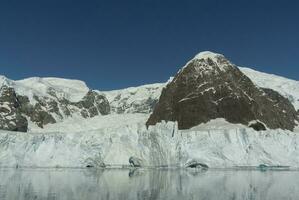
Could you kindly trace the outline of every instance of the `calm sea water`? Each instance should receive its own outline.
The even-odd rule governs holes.
[[[125,199],[134,200],[145,200],[166,199],[181,200],[185,199],[214,200],[276,200],[299,199],[299,172],[295,171],[254,171],[214,170],[203,171],[189,170],[147,170],[143,169],[135,170],[111,170],[79,169],[0,169],[0,200],[29,200],[33,199],[52,200],[94,200],[98,199],[107,200]]]

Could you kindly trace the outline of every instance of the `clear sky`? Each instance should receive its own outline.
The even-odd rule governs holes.
[[[246,66],[266,72],[278,74],[294,79],[299,80],[299,1],[293,0],[169,0],[40,0],[2,0],[0,4],[0,73],[12,79],[18,79],[34,76],[49,76],[69,78],[84,80],[91,88],[105,90],[135,86],[147,83],[164,82],[198,52],[208,50],[224,54],[228,58],[237,65]]]

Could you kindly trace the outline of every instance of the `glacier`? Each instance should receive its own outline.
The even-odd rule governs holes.
[[[193,162],[201,163],[213,168],[257,167],[262,165],[269,166],[287,166],[294,169],[299,169],[299,127],[292,132],[279,129],[256,132],[252,129],[240,124],[231,124],[222,119],[216,119],[188,130],[178,130],[176,122],[162,122],[148,128],[144,125],[152,111],[153,103],[159,99],[161,92],[167,83],[158,83],[112,91],[94,91],[106,96],[111,106],[111,114],[85,119],[78,115],[66,117],[54,124],[48,124],[41,128],[29,120],[28,133],[20,132],[0,131],[0,167],[85,167],[89,166],[113,168],[130,167],[129,158],[135,157],[141,160],[144,167],[186,167],[188,163]],[[27,96],[33,104],[35,95],[47,98],[49,88],[54,88],[58,96],[62,96],[67,99],[76,101],[80,99],[90,90],[83,81],[54,78],[41,78],[37,77],[16,81],[0,76],[0,85],[7,85],[13,87],[17,93]],[[246,68],[240,67],[241,71],[246,75],[258,86],[272,89],[289,99],[296,109],[299,110],[299,82],[275,75],[271,75]],[[196,56],[203,57],[207,56],[209,51]]]
[[[223,119],[217,119],[205,124],[200,125],[189,130],[178,130],[176,122],[163,122],[148,128],[144,125],[149,114],[116,114],[106,116],[100,116],[91,120],[87,119],[79,121],[75,119],[55,124],[48,125],[45,129],[36,130],[28,133],[0,131],[0,167],[72,167],[103,166],[102,164],[109,168],[116,168],[129,167],[129,158],[133,156],[141,159],[143,167],[185,167],[187,162],[194,161],[205,164],[211,168],[257,167],[261,165],[276,166],[287,166],[296,170],[299,166],[299,133],[282,130],[270,130],[257,132],[242,125],[231,125]]]

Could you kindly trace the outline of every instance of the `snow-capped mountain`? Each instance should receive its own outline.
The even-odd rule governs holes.
[[[248,118],[246,123],[235,121],[230,124],[230,117],[218,115],[205,121],[192,124],[192,129],[180,130],[180,119],[169,118],[167,123],[161,117],[161,122],[147,128],[145,125],[152,113],[163,100],[163,94],[168,93],[169,88],[174,87],[175,95],[171,102],[177,97],[181,100],[185,98],[183,94],[197,88],[196,92],[206,94],[203,100],[210,99],[214,101],[214,91],[219,92],[216,86],[223,85],[225,89],[220,95],[231,93],[242,100],[247,107],[251,108],[251,99],[262,103],[261,113],[268,112],[262,109],[273,109],[276,113],[271,112],[272,117],[290,119],[292,127],[296,125],[294,120],[298,113],[299,97],[299,82],[274,75],[271,75],[246,68],[238,68],[220,55],[208,52],[202,52],[190,61],[172,78],[166,83],[146,85],[119,90],[109,91],[90,90],[83,81],[54,78],[32,78],[16,81],[0,76],[0,129],[5,129],[0,131],[0,166],[17,167],[84,167],[88,166],[99,167],[118,167],[126,165],[190,167],[189,166],[227,167],[288,166],[292,168],[299,168],[299,131],[296,127],[293,131],[280,129],[284,124],[274,127],[263,118]],[[268,129],[258,132],[248,126],[247,122],[255,119],[256,124],[261,121]],[[189,81],[183,82],[185,74],[198,87],[181,87]],[[172,114],[168,109],[164,112]],[[235,103],[239,101],[232,99]],[[24,134],[19,131],[28,132]],[[213,83],[215,79],[217,84]]]
[[[214,88],[218,76],[223,78],[223,75],[229,74],[228,79],[224,80],[220,79],[217,83],[223,93],[224,89],[222,88],[225,84],[227,89],[238,88],[235,92],[229,92],[231,96],[247,98],[247,103],[256,97],[250,96],[254,88],[267,88],[273,90],[262,89],[262,97],[266,92],[271,92],[273,97],[276,91],[291,102],[298,111],[299,105],[299,85],[298,81],[291,80],[278,76],[255,71],[248,68],[240,68],[242,73],[222,55],[209,52],[202,52],[196,56],[183,67],[172,81],[168,83],[153,84],[110,91],[106,91],[90,90],[83,81],[58,78],[43,78],[35,77],[22,80],[14,81],[0,75],[1,99],[0,128],[8,130],[25,131],[29,130],[37,126],[41,128],[48,124],[64,121],[65,119],[77,117],[89,118],[100,115],[130,113],[144,113],[151,114],[158,101],[164,87],[168,87],[171,82],[177,82],[179,74],[184,73],[189,70],[188,75],[188,81],[196,80],[193,85],[197,87],[197,93],[204,93],[203,97],[207,99],[210,103],[218,101],[219,98],[224,102],[225,98],[211,89]],[[273,111],[270,115],[272,120],[283,116],[288,121],[292,121],[291,124],[278,127],[290,129],[294,128],[293,120],[289,120],[294,114],[294,110],[291,109],[287,102],[283,102],[284,107],[281,105],[272,109],[268,108],[264,110]],[[227,115],[237,118],[229,121],[233,122],[247,124],[251,121],[255,120],[266,121],[259,119],[266,114],[259,111],[261,113],[261,117],[253,116],[242,122],[237,120],[241,119],[239,115],[232,113]],[[251,90],[247,87],[249,83],[243,84],[231,79],[231,74],[236,74],[237,71],[241,77],[248,77],[245,82],[253,81],[254,85],[250,85]],[[192,94],[194,100],[194,91],[190,93],[186,88],[177,88],[176,96],[181,92],[190,94],[182,94],[180,101],[181,104],[185,102],[181,101],[183,99],[190,99],[188,95]],[[214,111],[215,116],[208,117],[198,123],[206,122],[213,118],[224,117],[224,115],[217,115]],[[258,105],[262,104],[269,107],[272,101],[262,103],[259,100]],[[230,97],[227,102],[237,105]],[[210,99],[210,93],[214,95],[216,99]],[[214,106],[212,104],[207,112],[213,114],[210,108]],[[198,77],[203,77],[208,80],[198,80]],[[185,113],[189,118],[194,119],[189,113]],[[265,124],[271,128],[277,128],[276,126]],[[233,69],[234,73],[227,73]],[[244,105],[240,105],[244,111]],[[281,124],[275,121],[274,124]],[[242,109],[232,109],[238,111]],[[163,120],[168,120],[171,118],[166,118]],[[186,110],[185,103],[183,108]],[[241,88],[245,85],[247,88]],[[269,96],[263,99],[269,99]],[[188,117],[182,117],[187,120]],[[189,68],[193,68],[190,72]],[[273,118],[277,113],[280,113]],[[215,107],[216,110],[220,108]]]
[[[167,84],[152,114],[147,122],[147,125],[154,125],[162,120],[169,121],[177,121],[180,129],[188,129],[193,127],[202,123],[206,123],[213,119],[222,118],[226,119],[229,123],[239,123],[250,126],[257,130],[264,130],[267,128],[274,129],[278,128],[292,130],[296,127],[297,112],[289,100],[270,88],[263,88],[259,87],[255,84],[243,73],[238,68],[222,55],[210,52],[202,52],[196,56],[190,61],[179,71],[171,82]]]
[[[147,104],[144,102],[157,102],[161,94],[162,90],[166,85],[168,83],[157,83],[136,87],[132,87],[118,90],[108,91],[97,91],[101,94],[104,94],[108,100],[110,104],[111,109],[111,113],[132,113],[139,112],[135,108],[142,107],[146,105],[151,105],[144,109],[138,110],[142,113],[148,113],[152,112],[152,104]],[[299,81],[293,80],[283,77],[277,75],[269,74],[261,72],[248,68],[242,67],[238,67],[246,76],[250,78],[253,83],[262,88],[268,88],[278,92],[292,103],[296,110],[299,110]]]
[[[13,81],[2,76],[0,79],[0,93],[1,91],[0,104],[1,111],[0,120],[0,127],[1,129],[26,132],[28,129],[28,124],[32,124],[42,128],[46,125],[58,122],[73,116],[80,116],[84,118],[93,117],[99,115],[105,115],[110,113],[110,108],[109,103],[105,97],[94,91],[88,89],[84,82],[75,80],[71,80],[56,78],[30,78],[17,81]]]

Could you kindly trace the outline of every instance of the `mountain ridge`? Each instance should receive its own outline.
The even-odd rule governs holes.
[[[56,123],[74,115],[85,118],[109,113],[114,114],[137,113],[150,114],[153,110],[158,101],[162,91],[174,78],[172,78],[166,83],[157,83],[108,91],[93,90],[89,89],[85,82],[79,80],[50,77],[32,77],[20,80],[14,81],[3,76],[0,76],[0,87],[5,85],[14,89],[16,95],[20,97],[20,101],[24,103],[28,106],[28,101],[32,111],[35,104],[39,104],[37,116],[29,116],[29,122],[32,120],[31,118],[36,118],[34,123],[41,127],[49,123]],[[252,69],[237,66],[233,64],[233,67],[240,69],[255,85],[261,88],[269,88],[277,92],[289,100],[299,113],[299,82],[279,76],[256,71]],[[218,58],[223,61],[224,55],[206,51],[198,54],[185,65],[178,73],[184,70],[189,63],[193,60],[205,60],[209,63],[209,58],[213,63],[213,59],[217,62]],[[204,68],[199,68],[196,70],[202,70],[202,73],[221,73],[222,70],[218,71],[208,65]],[[96,105],[91,103],[97,97],[99,101]],[[100,110],[97,105],[101,105],[102,101],[105,102]],[[28,109],[26,114],[21,114],[28,119]],[[87,99],[83,100],[84,96]],[[98,112],[102,109],[103,112]],[[65,103],[69,105],[67,107]],[[33,124],[29,123],[29,126]],[[47,122],[42,122],[44,120]]]
[[[197,55],[191,60],[176,74],[174,78],[163,90],[159,100],[147,122],[147,126],[153,125],[164,120],[167,121],[177,121],[180,129],[188,129],[216,118],[224,118],[232,123],[240,123],[251,127],[257,130],[264,130],[267,128],[274,129],[278,128],[292,130],[295,128],[298,119],[297,112],[289,100],[274,90],[260,87],[253,83],[250,78],[240,71],[238,67],[231,62],[222,55],[210,52],[204,52]]]

